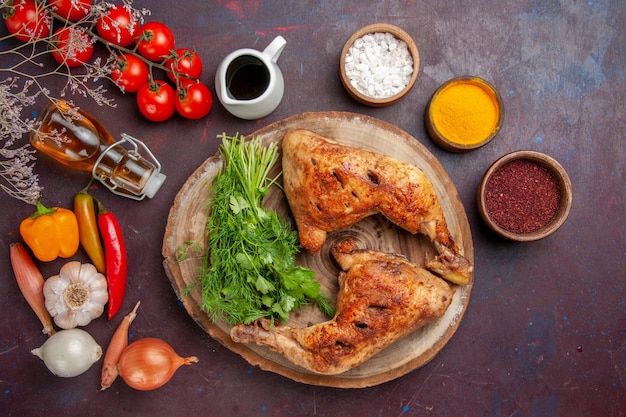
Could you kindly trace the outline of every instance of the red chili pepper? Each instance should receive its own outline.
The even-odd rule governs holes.
[[[125,295],[127,274],[127,254],[122,232],[119,222],[113,213],[109,211],[98,201],[99,214],[98,212],[98,225],[105,246],[106,274],[109,298],[108,303],[108,319],[110,320],[117,312],[121,306]]]

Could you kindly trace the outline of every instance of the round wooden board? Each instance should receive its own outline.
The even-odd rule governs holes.
[[[312,373],[295,365],[268,349],[251,344],[239,344],[232,341],[229,334],[231,326],[223,322],[213,322],[201,308],[201,290],[198,284],[183,297],[182,292],[198,279],[206,245],[206,221],[208,214],[207,200],[210,195],[210,184],[222,165],[218,154],[204,162],[190,177],[179,192],[169,213],[163,245],[164,267],[174,289],[190,315],[204,331],[252,364],[300,382],[316,385],[346,388],[368,387],[392,380],[422,366],[433,358],[451,338],[459,325],[468,303],[472,284],[455,287],[456,291],[452,302],[444,316],[398,341],[359,366],[339,375],[328,376]],[[432,181],[439,198],[451,233],[466,258],[473,264],[474,255],[470,229],[464,209],[453,183],[441,165],[431,153],[409,134],[387,123],[365,115],[341,112],[318,112],[298,114],[267,126],[249,135],[260,137],[264,143],[281,142],[285,131],[301,128],[310,130],[343,143],[381,153],[415,165],[424,171]],[[297,263],[315,270],[317,279],[331,300],[336,300],[338,268],[330,256],[329,249],[334,242],[348,235],[356,237],[361,247],[385,252],[402,254],[418,265],[422,265],[426,255],[429,259],[436,254],[434,247],[423,235],[412,235],[393,225],[379,214],[363,220],[349,229],[330,234],[326,243],[318,255],[299,254]],[[316,308],[307,307],[291,314],[290,324],[303,326],[328,320]],[[288,203],[283,193],[276,187],[272,187],[265,204],[291,219]],[[281,168],[279,162],[272,173],[277,174]]]

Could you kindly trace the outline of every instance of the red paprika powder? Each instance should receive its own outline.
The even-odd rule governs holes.
[[[507,163],[495,171],[487,183],[485,189],[485,199],[486,209],[489,215],[498,226],[510,232],[521,234],[533,232],[547,225],[552,219],[556,213],[560,197],[560,188],[556,179],[550,171],[542,165],[531,160],[519,159]]]

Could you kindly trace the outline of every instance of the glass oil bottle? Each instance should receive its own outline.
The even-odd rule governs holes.
[[[101,182],[114,193],[129,198],[140,200],[147,196],[152,199],[167,177],[160,172],[160,164],[143,142],[123,133],[121,140],[116,141],[99,121],[89,114],[65,101],[57,99],[49,103],[37,118],[38,130],[31,134],[30,141],[35,148],[68,167],[91,172],[93,177]],[[140,153],[140,148],[149,158],[144,158]],[[131,149],[125,148],[122,144],[127,144]]]

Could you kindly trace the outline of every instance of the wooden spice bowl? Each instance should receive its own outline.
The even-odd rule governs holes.
[[[388,106],[397,102],[403,98],[413,87],[418,75],[420,62],[418,49],[415,43],[409,34],[399,27],[391,24],[383,23],[375,23],[363,27],[352,34],[345,44],[341,53],[340,64],[340,76],[342,83],[350,95],[359,102],[366,105],[374,107],[379,107]],[[391,96],[380,98],[372,97],[362,93],[356,88],[352,84],[349,77],[346,72],[346,56],[350,48],[356,40],[368,34],[373,34],[375,33],[390,33],[396,38],[406,43],[413,60],[413,70],[411,78],[405,88],[401,91]]]
[[[522,150],[506,154],[494,162],[485,173],[478,189],[477,200],[479,213],[489,228],[500,236],[513,241],[526,242],[540,240],[552,234],[563,225],[567,218],[571,208],[573,191],[570,179],[566,171],[554,158],[539,152]],[[494,219],[487,208],[488,204],[486,195],[487,185],[497,171],[511,161],[526,160],[546,168],[556,181],[559,191],[555,214],[545,225],[534,231],[526,233],[517,233],[507,230],[499,225]]]
[[[493,85],[480,77],[470,76],[459,76],[451,79],[442,84],[434,93],[429,101],[425,111],[424,119],[426,130],[433,141],[445,150],[458,153],[467,152],[481,147],[487,144],[497,135],[501,128],[504,120],[504,106],[501,96]],[[473,100],[466,96],[466,100],[471,101],[472,112],[479,111],[489,112],[493,111],[495,116],[493,126],[487,126],[488,131],[483,133],[478,141],[471,141],[467,143],[462,143],[449,135],[442,126],[438,126],[433,113],[435,108],[440,108],[440,113],[451,114],[460,110],[453,107],[459,107],[459,99],[455,96],[454,103],[450,103],[452,108],[448,108],[446,102],[451,102],[443,95],[449,95],[451,91],[464,86],[468,86],[480,92],[481,101]],[[462,127],[464,119],[476,119],[475,114],[470,113],[459,115],[455,119],[456,127],[466,134],[467,127]],[[462,113],[470,109],[460,109]],[[481,104],[483,108],[477,109]]]

